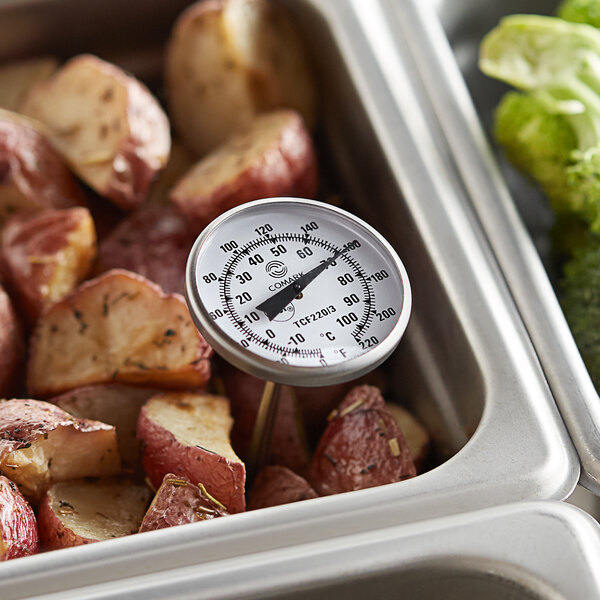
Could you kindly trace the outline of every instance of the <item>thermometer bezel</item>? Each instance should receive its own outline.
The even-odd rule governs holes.
[[[262,379],[293,386],[317,387],[342,383],[359,377],[371,371],[385,361],[397,346],[407,326],[412,306],[412,295],[407,272],[397,253],[382,235],[361,219],[343,209],[314,200],[286,197],[277,197],[248,202],[225,212],[209,224],[196,239],[187,261],[185,294],[192,319],[204,338],[222,358],[241,370]],[[227,221],[254,207],[267,204],[278,204],[283,202],[289,203],[290,207],[315,208],[333,213],[363,230],[376,241],[389,258],[399,276],[403,294],[401,310],[397,322],[388,335],[375,346],[358,356],[329,365],[302,366],[286,364],[259,356],[249,349],[245,348],[216,324],[201,300],[196,276],[198,258],[203,247],[214,231]]]

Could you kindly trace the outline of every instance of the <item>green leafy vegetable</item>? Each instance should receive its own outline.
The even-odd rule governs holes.
[[[540,183],[550,198],[557,212],[570,212],[586,220],[593,230],[600,232],[600,31],[588,25],[569,23],[559,18],[530,15],[514,15],[504,19],[482,41],[479,66],[486,74],[511,84],[528,94],[509,94],[503,100],[496,113],[496,134],[511,160]]]
[[[496,140],[504,149],[506,156],[515,166],[541,184],[547,196],[551,199],[554,210],[559,213],[570,212],[570,189],[567,179],[566,169],[570,162],[571,153],[577,148],[577,139],[572,128],[562,116],[547,112],[543,104],[535,96],[516,92],[508,92],[502,99],[495,112],[495,123],[494,132]]]
[[[592,234],[587,241],[586,245],[575,252],[574,258],[565,265],[563,287],[563,309],[573,334],[596,388],[600,390],[600,237]]]
[[[600,0],[565,0],[560,6],[557,13],[560,18],[572,22],[589,24],[595,27],[600,27]]]

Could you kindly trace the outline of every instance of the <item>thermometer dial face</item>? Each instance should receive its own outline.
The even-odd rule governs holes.
[[[351,379],[371,370],[384,360],[396,346],[407,324],[411,302],[410,288],[404,267],[395,252],[379,233],[350,213],[316,201],[277,198],[248,203],[226,213],[211,223],[196,241],[188,262],[186,291],[191,313],[202,334],[225,359],[242,369],[262,378],[292,385],[325,385]]]

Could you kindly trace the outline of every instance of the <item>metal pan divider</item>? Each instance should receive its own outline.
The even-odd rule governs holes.
[[[470,195],[473,206],[490,243],[535,347],[554,397],[579,455],[582,467],[580,483],[595,494],[600,494],[600,400],[581,357],[540,258],[511,198],[500,172],[447,39],[432,3],[418,0],[406,0],[388,6],[388,15],[393,18],[409,45],[452,155],[446,157],[458,171]]]
[[[326,600],[333,597],[342,597],[350,600],[398,597],[407,599],[456,600],[466,598],[486,598],[490,600],[562,600],[580,598],[595,600],[600,599],[600,578],[595,567],[600,559],[600,526],[581,510],[559,502],[528,502],[508,505],[416,523],[389,527],[384,531],[359,533],[329,540],[319,540],[278,550],[267,550],[245,557],[218,560],[208,564],[175,568],[167,571],[96,584],[83,584],[80,588],[58,593],[42,593],[29,600],[149,600],[167,598],[174,600],[253,600],[267,598],[286,600]]]
[[[503,330],[498,332],[505,343],[506,359],[513,362],[516,371],[533,386],[527,388],[527,397],[495,397],[497,392],[492,384],[487,391],[486,408],[480,427],[489,435],[491,429],[517,426],[495,421],[504,418],[493,409],[515,400],[515,406],[529,404],[540,410],[538,425],[549,424],[555,417],[562,421],[548,388],[531,343],[500,272],[496,261],[455,170],[450,167],[437,139],[436,124],[427,121],[425,89],[420,95],[421,83],[412,78],[406,50],[394,36],[396,20],[391,7],[404,5],[387,0],[370,3],[353,0],[351,4],[377,58],[377,72],[363,65],[362,73],[369,72],[369,86],[365,82],[361,93],[398,180],[408,184],[404,190],[405,199],[419,223],[420,231],[427,239],[434,255],[440,248],[439,240],[443,239],[444,251],[456,253],[453,261],[444,260],[442,276],[451,295],[472,294],[472,299],[482,294],[498,319],[503,322]],[[483,347],[478,348],[478,337],[485,334],[486,326],[477,313],[465,316],[471,338],[491,384],[501,365],[489,363]],[[461,251],[476,269],[479,278],[474,289],[461,279]],[[475,456],[469,454],[470,446],[480,440],[476,434],[461,452],[461,459],[466,463]],[[562,439],[568,454],[574,451],[566,434]],[[456,233],[460,232],[460,248],[455,248]],[[480,448],[479,460],[486,460],[486,453]],[[355,59],[360,66],[362,58],[356,51]],[[437,222],[437,215],[444,216]]]

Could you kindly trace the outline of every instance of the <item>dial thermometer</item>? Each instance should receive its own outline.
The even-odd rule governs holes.
[[[192,318],[203,336],[224,359],[244,371],[267,381],[255,427],[249,469],[265,453],[275,409],[278,384],[297,386],[324,386],[354,379],[372,370],[385,360],[396,347],[407,325],[411,306],[410,286],[405,268],[390,244],[373,228],[357,217],[341,209],[316,201],[294,198],[273,198],[244,204],[225,213],[208,225],[195,242],[187,264],[186,295]]]

